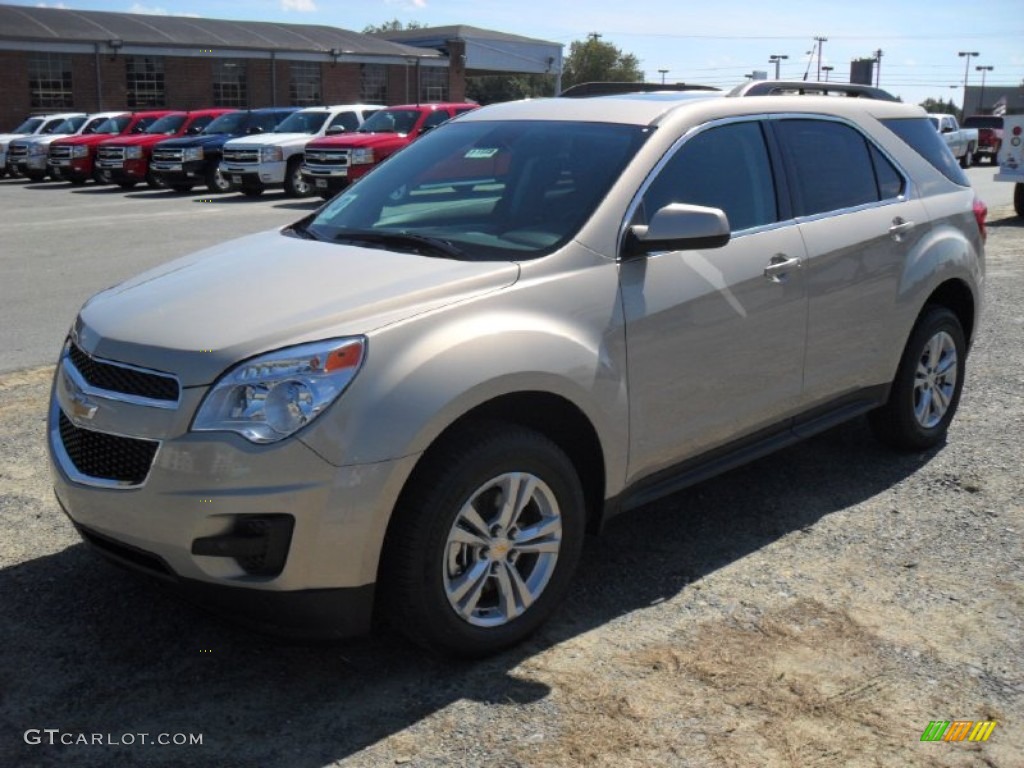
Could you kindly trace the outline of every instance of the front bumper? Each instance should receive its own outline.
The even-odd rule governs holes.
[[[153,174],[156,178],[169,184],[185,182],[199,182],[203,180],[205,175],[205,162],[201,160],[179,163],[164,163],[153,161],[150,166]]]
[[[122,161],[96,161],[96,168],[109,174],[111,179],[115,182],[126,181],[133,181],[137,182],[145,180],[148,168],[148,163],[146,159],[129,159]]]
[[[92,177],[93,169],[93,161],[91,157],[71,158],[50,159],[47,164],[52,177],[70,181],[74,180],[85,181]]]
[[[187,427],[204,391],[185,389],[178,410],[160,410],[141,404],[106,400],[93,391],[84,394],[66,374],[67,358],[63,358],[55,376],[49,418],[48,445],[55,492],[60,504],[89,544],[117,562],[162,578],[190,596],[251,623],[285,632],[339,636],[359,633],[368,629],[380,552],[390,513],[417,456],[374,464],[334,467],[295,437],[270,445],[254,445],[232,433],[190,433]],[[241,525],[273,518],[290,518],[290,530],[267,545],[267,551],[283,542],[285,554],[279,567],[262,571],[230,548]],[[131,483],[119,484],[91,476],[100,473],[102,441],[157,443],[148,472]],[[92,412],[83,417],[82,402],[87,402]],[[229,543],[217,554],[219,542]]]
[[[258,165],[232,163],[227,161],[222,161],[220,165],[221,174],[236,186],[260,185],[264,186],[283,185],[287,166],[285,162],[262,162]]]

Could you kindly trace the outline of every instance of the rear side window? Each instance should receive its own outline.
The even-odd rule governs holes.
[[[643,203],[645,216],[649,218],[662,207],[672,203],[686,203],[722,209],[727,215],[731,230],[735,232],[778,221],[778,211],[772,171],[762,130],[758,122],[729,124],[709,129],[686,141],[661,170],[645,194]]]
[[[790,119],[775,121],[773,125],[793,175],[791,179],[795,215],[806,216],[873,203],[887,197],[881,190],[869,144],[859,132],[844,124],[827,120]]]
[[[903,118],[887,119],[880,121],[947,178],[956,184],[967,187],[970,183],[943,139],[926,116],[914,118]]]

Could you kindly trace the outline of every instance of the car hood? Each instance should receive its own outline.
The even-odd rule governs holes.
[[[122,135],[112,133],[110,134],[94,134],[71,136],[63,138],[57,140],[60,145],[83,145],[94,144],[113,139]]]
[[[9,145],[20,145],[47,144],[55,140],[69,138],[77,135],[75,134],[48,134],[44,135],[33,135],[12,139]]]
[[[232,140],[229,148],[261,147],[268,146],[281,146],[294,143],[305,143],[317,138],[318,134],[296,133],[271,133],[249,136]]]
[[[0,134],[0,147],[5,147],[9,142],[13,140],[28,137],[36,134],[15,134]]]
[[[406,318],[515,283],[520,269],[512,262],[466,262],[299,239],[274,230],[241,238],[171,262],[97,294],[82,309],[75,324],[79,346],[94,356],[177,374],[184,386],[207,385],[240,360],[288,345],[327,338],[366,333]]]
[[[196,147],[219,146],[235,136],[228,134],[208,134],[201,136],[193,136],[167,139],[161,142],[162,146],[173,148],[187,148]]]
[[[137,134],[128,136],[116,136],[109,139],[106,143],[112,146],[122,146],[147,145],[161,142],[176,137],[172,134]]]
[[[315,143],[308,145],[308,149],[351,148],[370,146],[374,147],[392,143],[401,144],[409,143],[410,139],[408,135],[395,133],[352,133],[344,135],[317,139]]]

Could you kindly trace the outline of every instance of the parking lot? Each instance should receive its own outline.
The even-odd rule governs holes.
[[[157,584],[109,566],[86,551],[50,493],[43,432],[51,362],[80,303],[97,290],[162,261],[232,237],[293,221],[320,203],[271,193],[256,199],[1,181],[0,198],[4,238],[0,311],[0,626],[0,765],[25,766],[515,766],[1019,766],[1024,749],[1024,576],[1020,544],[1024,523],[1024,224],[1012,214],[1010,185],[988,184],[991,168],[971,169],[990,207],[986,311],[968,367],[963,400],[946,446],[923,454],[896,455],[876,444],[860,420],[613,521],[600,538],[590,540],[567,607],[528,644],[483,663],[461,664],[430,657],[387,634],[340,644],[289,643],[226,624],[165,594]],[[922,731],[934,720],[996,721],[985,743],[921,742]]]

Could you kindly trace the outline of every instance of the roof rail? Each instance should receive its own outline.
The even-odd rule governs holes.
[[[813,81],[781,81],[759,80],[745,83],[735,87],[726,95],[730,97],[739,97],[763,95],[836,95],[890,101],[899,101],[896,97],[884,90],[867,85]]]
[[[666,84],[635,82],[588,82],[574,85],[564,90],[558,95],[559,97],[578,98],[635,93],[698,91],[719,91],[720,89],[711,86],[682,83]]]

